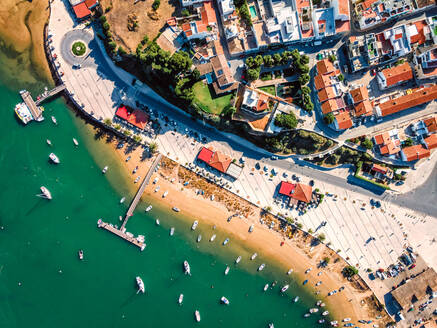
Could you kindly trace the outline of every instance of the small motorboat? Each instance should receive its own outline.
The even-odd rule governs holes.
[[[254,227],[253,223],[249,228],[248,232],[251,233],[253,232]]]
[[[134,174],[137,172],[138,168],[138,166],[136,166],[132,172]]]
[[[122,216],[119,216],[119,221],[123,221],[123,220]]]
[[[305,272],[305,274],[308,274],[311,270],[311,268],[308,268]]]
[[[150,205],[146,208],[145,212],[148,212],[152,210],[153,206],[151,205]]]
[[[159,180],[159,178],[157,177],[153,180],[153,184],[156,184]]]
[[[49,156],[49,158],[53,163],[58,164],[60,163],[60,161],[58,157],[53,153],[50,153]]]
[[[223,246],[227,244],[229,242],[229,238],[226,238],[223,242]]]
[[[320,306],[320,305],[322,302],[323,301],[319,300],[316,302],[316,306]]]
[[[230,270],[230,268],[231,267],[227,266],[224,272],[225,275],[229,275],[228,274]]]
[[[304,316],[306,318],[310,316],[310,313],[305,313]]]
[[[197,242],[199,243],[201,241],[202,237],[200,234],[199,234],[197,238]]]
[[[48,139],[46,139],[47,144],[50,146],[52,146],[52,142]]]
[[[169,232],[170,236],[173,236],[174,234],[175,229],[176,228],[172,227],[171,226],[170,233]]]
[[[128,162],[131,158],[131,156],[129,156],[126,158],[126,162]]]
[[[338,326],[338,321],[332,321],[330,322],[331,326],[335,326],[334,327]]]
[[[258,271],[262,271],[265,267],[265,264],[263,263],[258,267]]]
[[[194,231],[197,227],[198,226],[198,222],[199,221],[195,220],[192,225],[191,230],[193,230]]]
[[[272,287],[275,287],[277,283],[277,281],[273,281],[272,283]]]
[[[141,178],[141,176],[138,176],[134,181],[134,183],[138,183]]]
[[[57,121],[55,117],[56,116],[51,116],[51,119],[54,124],[57,125]]]
[[[303,283],[303,285],[306,285],[308,282],[308,280],[305,280]]]
[[[258,254],[256,253],[254,253],[251,257],[250,259],[253,260],[256,258]]]
[[[324,311],[323,313],[322,311],[322,316],[327,316],[329,313],[329,311]]]
[[[195,313],[195,318],[197,322],[200,322],[201,319],[200,314],[198,310],[196,310]]]
[[[42,193],[42,195],[37,195],[44,198],[45,198],[49,200],[53,199],[52,198],[51,192],[44,186],[41,186],[40,189]]]
[[[215,240],[216,236],[216,234],[213,234],[210,239],[209,241],[212,242]]]
[[[268,290],[269,286],[269,284],[266,284],[263,289],[264,291],[264,292]]]
[[[122,197],[120,200],[120,204],[121,204],[125,201],[125,197]]]
[[[229,301],[226,297],[222,296],[221,299],[220,298],[222,304],[229,305]]]
[[[140,292],[145,293],[145,288],[144,284],[142,280],[138,275],[136,278],[136,282],[138,287],[137,295]]]
[[[79,250],[78,255],[80,260],[83,260],[84,255],[83,250]]]
[[[318,286],[322,284],[322,281],[318,281],[316,284],[316,286]]]
[[[108,168],[108,166],[105,166],[102,171],[103,175],[104,174],[107,172]]]
[[[180,212],[180,209],[176,207],[173,207],[172,210],[176,212]]]
[[[274,328],[274,324],[273,323],[269,323],[269,326],[268,324],[269,328]]]
[[[299,296],[296,296],[294,299],[294,301],[295,303],[299,301]]]
[[[160,225],[160,220],[158,219],[155,220],[156,225],[160,226],[158,225]]]
[[[281,290],[282,293],[286,291],[287,289],[288,291],[289,285],[286,285],[282,287]]]
[[[157,186],[154,191],[155,193],[159,191],[160,187],[161,186]]]
[[[188,275],[191,275],[191,271],[190,266],[188,262],[188,261],[185,260],[183,263],[184,273]]]
[[[294,269],[290,268],[287,273],[287,275],[289,275],[294,271],[292,270]]]
[[[311,313],[315,313],[319,311],[319,309],[317,308],[312,308],[308,311]]]
[[[235,261],[236,265],[237,264],[241,261],[242,257],[243,256],[238,256]]]
[[[351,320],[351,318],[345,318],[341,321],[346,322],[352,321]]]
[[[77,146],[79,145],[78,141],[74,138],[72,138],[74,145]]]
[[[168,191],[165,191],[162,196],[162,198],[164,198],[168,195]]]
[[[319,319],[318,322],[319,324],[323,324],[325,321],[325,319]]]
[[[181,293],[178,299],[178,304],[181,305],[183,301],[184,295],[182,294]]]

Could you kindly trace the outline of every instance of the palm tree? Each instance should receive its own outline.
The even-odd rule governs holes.
[[[149,145],[149,149],[151,153],[155,153],[158,149],[158,146],[156,142],[151,142]]]

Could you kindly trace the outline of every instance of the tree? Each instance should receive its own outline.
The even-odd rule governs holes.
[[[312,234],[313,232],[314,231],[310,228],[308,231],[308,233]]]
[[[133,133],[129,130],[127,129],[126,129],[123,131],[124,135],[129,136]]]
[[[358,269],[353,266],[349,265],[350,266],[346,266],[342,271],[343,275],[348,278],[350,278],[357,274],[358,274]]]
[[[298,123],[296,117],[293,112],[288,113],[290,114],[284,114],[282,113],[277,115],[275,118],[274,124],[277,126],[282,127],[289,129],[295,129]]]
[[[171,71],[172,74],[176,74],[187,71],[192,65],[192,61],[189,56],[185,51],[178,51],[180,52],[176,52],[169,58],[168,62],[168,66]]]
[[[340,73],[338,76],[338,80],[342,82],[343,80],[344,82],[344,78],[343,74]]]
[[[236,108],[233,106],[229,104],[224,109],[221,114],[221,116],[225,117],[232,118],[232,117],[235,113],[236,112]]]
[[[268,67],[272,67],[274,65],[274,61],[271,55],[265,55],[263,58],[264,65]]]
[[[326,238],[326,236],[322,233],[321,232],[318,236],[318,238],[322,243]]]
[[[333,123],[335,119],[335,116],[331,113],[329,113],[325,115],[324,118],[324,122],[328,125]]]
[[[327,264],[329,264],[330,261],[330,257],[327,257],[327,256],[323,258],[323,262]]]
[[[256,65],[256,67],[261,67],[263,64],[263,57],[261,55],[257,55],[254,59],[254,61]]]
[[[187,10],[186,8],[182,10],[181,13],[182,15],[186,17],[190,15],[189,10],[188,12],[188,8]]]
[[[303,74],[299,76],[298,80],[301,85],[305,85],[309,82],[310,78],[309,74]]]
[[[247,72],[247,78],[249,81],[253,81],[258,79],[259,77],[259,70],[257,69],[248,69]]]
[[[373,148],[373,143],[369,138],[365,138],[361,143],[361,146],[365,147],[365,148],[370,150],[371,149]]]
[[[306,86],[302,86],[301,89],[302,94],[310,94],[311,92],[311,90],[308,86],[304,85]]]
[[[160,4],[160,0],[154,0],[154,3],[153,1],[152,6],[153,10],[155,10],[155,11],[159,8]]]
[[[328,56],[328,60],[333,63],[337,60],[337,57],[333,54],[332,54]]]
[[[150,154],[151,152],[152,154],[156,152],[158,150],[158,146],[156,142],[151,142],[149,145]]]
[[[113,125],[112,124],[112,120],[110,118],[106,118],[104,121],[105,124],[109,126]]]
[[[107,19],[105,15],[102,15],[99,19],[102,24],[108,21],[107,20]]]
[[[191,74],[193,81],[197,81],[195,82],[199,81],[200,77],[200,72],[196,67],[192,72]]]
[[[102,25],[102,27],[104,31],[108,31],[110,28],[110,27],[109,23],[105,20]],[[102,17],[104,17],[103,15]]]
[[[251,56],[250,56],[246,58],[245,63],[248,68],[254,68],[255,66],[255,61],[253,57]]]
[[[309,62],[309,56],[305,55],[302,55],[300,58],[300,63],[304,65],[307,65]]]
[[[403,148],[404,147],[412,146],[413,145],[413,141],[409,136],[402,144]]]
[[[283,58],[279,53],[275,53],[273,56],[273,58],[275,62],[276,65],[280,65],[282,62]]]

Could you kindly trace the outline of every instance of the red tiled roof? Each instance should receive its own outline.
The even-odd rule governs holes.
[[[349,17],[350,13],[349,8],[349,0],[338,0],[338,6],[339,14],[346,15]]]
[[[360,4],[362,9],[365,10],[371,7],[373,3],[374,3],[379,0],[367,0],[365,1]]]
[[[211,161],[210,159],[209,165],[214,168],[223,173],[227,173],[226,172],[228,168],[231,163],[231,158],[227,156],[220,152],[216,151],[212,156]]]
[[[374,137],[376,144],[380,145],[385,144],[391,141],[390,136],[388,132],[386,132],[379,135],[374,136]]]
[[[436,132],[437,130],[437,116],[433,116],[435,117],[428,118],[423,120],[424,123],[427,128],[428,132]]]
[[[429,102],[437,98],[437,85],[433,85],[433,86],[425,88],[418,89],[409,94],[404,95],[400,97],[387,101],[378,105],[381,111],[381,116],[385,116],[413,107]]]
[[[362,116],[369,116],[373,114],[373,108],[369,100],[365,100],[355,105],[355,114],[357,117]]]
[[[129,123],[141,129],[144,129],[147,123],[149,118],[147,114],[143,111],[138,109],[133,109],[127,106],[123,105],[121,105],[117,110],[115,114],[117,116],[123,119]]]
[[[424,140],[426,144],[428,149],[432,149],[437,148],[437,134],[433,134],[426,138],[424,138]]]
[[[409,62],[404,62],[403,64],[382,70],[382,72],[385,77],[387,82],[386,81],[387,87],[389,87],[395,85],[401,82],[407,81],[413,78],[413,73],[411,67],[408,63]]]
[[[418,43],[418,45],[424,44],[426,40],[426,37],[424,31],[425,26],[427,26],[427,24],[425,20],[421,21],[418,21],[414,22],[414,26],[415,25],[418,32],[417,34],[410,37],[410,42],[413,43]]]
[[[368,94],[368,90],[366,87],[362,86],[361,87],[351,90],[350,93],[353,99],[353,102],[356,103],[360,102],[369,98]]]
[[[311,186],[299,183],[297,183],[295,189],[294,194],[293,192],[290,196],[295,199],[308,203],[311,201],[312,195],[312,188]]]
[[[380,165],[378,164],[373,164],[371,170],[384,174],[386,174],[388,172],[388,168]]]
[[[321,106],[322,112],[323,114],[327,114],[332,112],[338,109],[339,109],[337,102],[335,99],[329,99],[328,101],[324,102]]]
[[[320,102],[323,102],[329,99],[335,98],[336,96],[336,94],[333,87],[330,86],[320,90],[318,93],[318,95]]]
[[[402,149],[390,140],[389,142],[380,145],[379,150],[382,155],[391,155],[396,154]]]
[[[430,156],[430,151],[427,149],[422,146],[424,145],[414,145],[412,146],[406,147],[402,150],[405,156],[407,161],[412,161],[421,159]]]
[[[319,90],[329,86],[333,85],[333,81],[331,80],[331,76],[335,75],[333,74],[328,74],[322,75],[324,74],[318,74],[320,75],[316,75],[314,79],[314,83],[317,91],[318,90]]]
[[[295,189],[296,185],[291,183],[282,181],[280,185],[279,194],[286,195],[286,196],[290,196],[291,194]]]
[[[204,2],[202,7],[201,10],[201,15],[202,23],[206,25],[207,26],[212,24],[216,24],[217,22],[216,14],[212,4],[212,1],[206,1],[208,2]]]
[[[317,72],[320,74],[325,74],[330,73],[335,71],[335,69],[332,62],[328,61],[330,60],[326,58],[322,60],[317,62]]]
[[[90,11],[85,3],[86,2],[83,2],[73,6],[73,10],[75,14],[78,19],[84,18],[90,15],[91,13],[91,11]]]
[[[336,115],[335,116],[338,126],[339,129],[343,130],[352,127],[352,121],[348,112],[344,111]]]
[[[213,151],[203,146],[199,153],[197,157],[197,159],[207,163],[208,165],[213,155]]]
[[[95,7],[93,6],[97,5],[97,0],[85,0],[85,3],[88,8]]]

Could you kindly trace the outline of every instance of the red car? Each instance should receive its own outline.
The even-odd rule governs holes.
[[[280,246],[283,246],[284,245],[284,241],[283,240],[280,244]]]
[[[409,271],[410,270],[416,267],[416,264],[413,264],[409,267]]]

